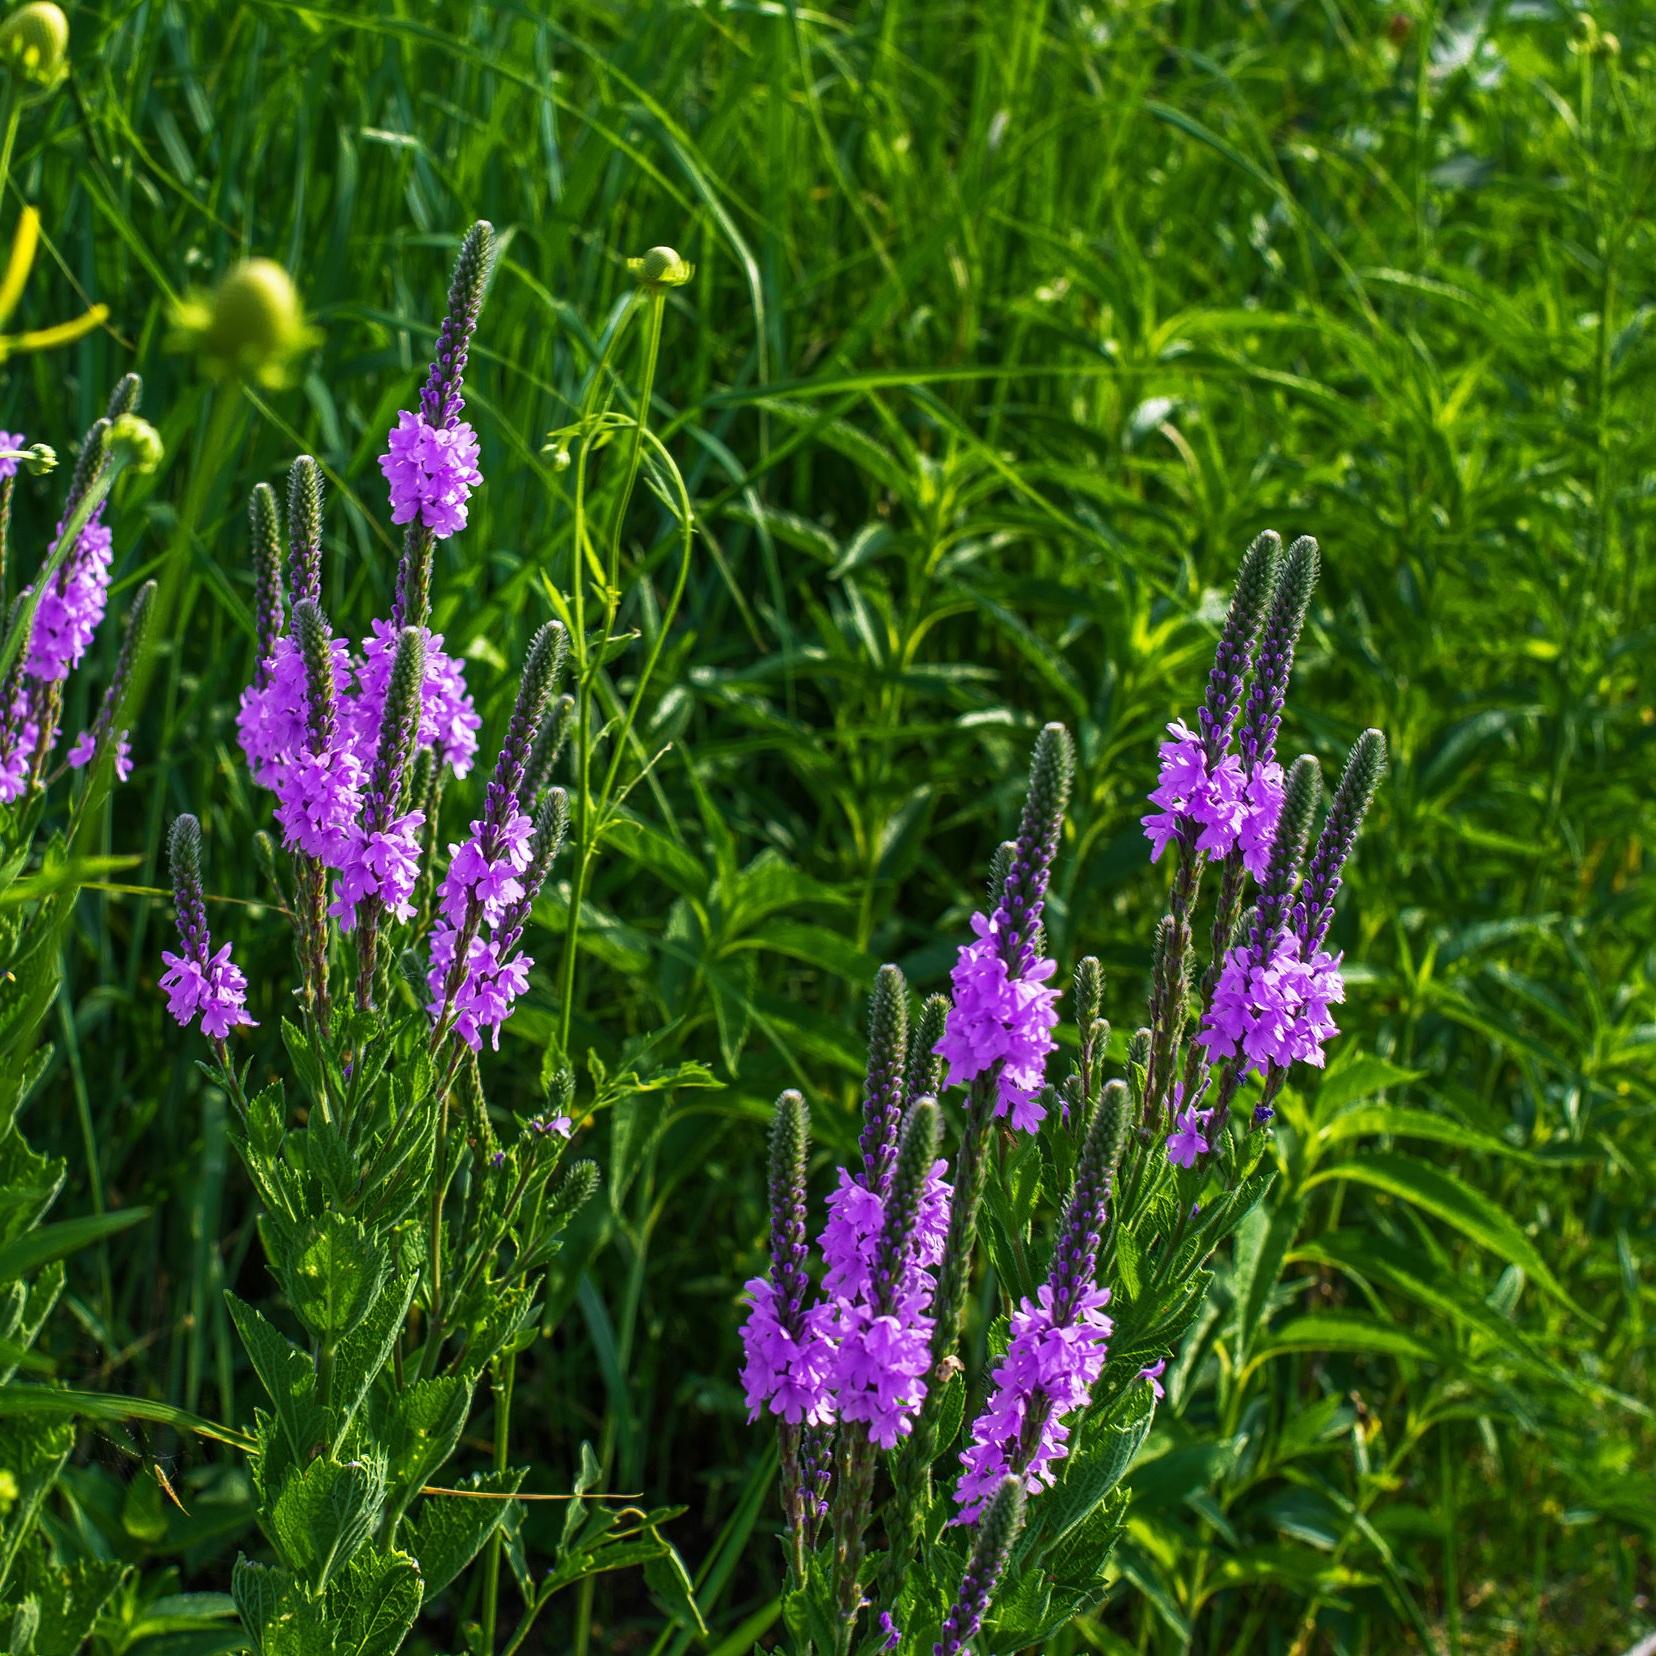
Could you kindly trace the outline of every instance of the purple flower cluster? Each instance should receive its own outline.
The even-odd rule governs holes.
[[[314,752],[311,698],[304,658],[291,631],[276,637],[255,681],[244,690],[237,722],[240,742],[253,776],[277,795],[276,817],[286,844],[339,873],[331,912],[349,932],[362,902],[376,898],[401,921],[413,918],[412,894],[418,881],[424,811],[410,810],[389,820],[373,817],[368,783],[381,740],[396,637],[387,623],[377,618],[357,660],[343,638],[330,639],[335,705],[331,742]],[[443,651],[441,637],[421,628],[426,643],[415,748],[428,748],[459,777],[471,770],[481,722],[465,684],[463,664]],[[476,1047],[480,1028],[499,1025],[530,963],[502,965],[490,957],[480,959],[458,1025]]]
[[[101,520],[101,502],[57,572],[41,592],[34,614],[26,667],[29,677],[43,683],[63,681],[83,658],[106,609],[112,557],[112,531]],[[54,536],[54,546],[65,525],[60,521]]]
[[[398,920],[407,921],[416,913],[411,898],[419,878],[421,848],[418,834],[425,821],[424,811],[414,810],[396,817],[383,831],[353,824],[340,864],[336,898],[328,910],[340,921],[342,931],[353,930],[357,906],[368,898],[377,897]]]
[[[255,1024],[245,1009],[246,976],[229,960],[231,945],[227,942],[214,953],[206,919],[199,864],[200,829],[194,816],[182,816],[175,821],[169,837],[170,860],[174,882],[176,918],[182,948],[181,953],[162,952],[166,967],[159,984],[167,994],[170,1014],[184,1027],[199,1015],[204,1034],[221,1041],[234,1026]]]
[[[1219,859],[1240,848],[1245,867],[1256,880],[1264,879],[1283,799],[1284,772],[1275,759],[1263,759],[1246,768],[1241,757],[1227,752],[1212,764],[1202,738],[1177,720],[1166,727],[1174,740],[1161,744],[1159,783],[1148,799],[1161,809],[1141,819],[1157,860],[1170,842],[1195,834],[1195,848]]]
[[[417,520],[437,538],[448,538],[467,525],[469,492],[483,481],[477,466],[479,446],[470,423],[457,420],[435,426],[421,413],[401,412],[389,437],[388,450],[378,461],[388,482],[393,523],[404,524]]]
[[[262,667],[263,687],[256,680],[243,691],[237,723],[239,741],[255,780],[277,792],[282,767],[305,745],[311,721],[304,663],[292,635],[278,636]],[[340,707],[340,741],[365,772],[378,747],[395,640],[388,623],[376,618],[359,661],[353,661],[346,639],[332,639],[335,691]],[[465,683],[463,663],[443,652],[441,635],[428,634],[416,748],[431,748],[438,762],[447,765],[458,778],[471,770],[481,721]]]
[[[826,1265],[822,1301],[800,1312],[771,1282],[756,1277],[745,1285],[751,1309],[742,1331],[745,1355],[742,1377],[752,1420],[763,1408],[787,1421],[821,1424],[837,1419],[866,1422],[872,1442],[889,1449],[907,1434],[925,1396],[932,1321],[929,1310],[936,1283],[931,1271],[942,1259],[952,1190],[944,1177],[947,1165],[939,1159],[928,1170],[896,1283],[883,1283],[879,1255],[887,1217],[887,1199],[863,1185],[861,1176],[840,1169],[839,1187],[830,1197],[820,1246]]]
[[[22,795],[27,787],[33,758],[39,737],[39,726],[34,714],[32,698],[23,683],[20,670],[15,666],[6,679],[6,687],[13,692],[0,725],[0,802],[10,804]]]
[[[13,451],[8,454],[0,455],[0,480],[14,478],[21,463],[20,453],[29,447],[26,434],[0,431],[0,451]]]
[[[1015,1129],[1034,1132],[1046,1113],[1038,1098],[1044,1079],[1046,1056],[1057,1048],[1051,1032],[1056,1028],[1058,987],[1046,984],[1055,971],[1055,962],[1022,949],[1023,972],[1009,972],[1006,928],[1000,911],[991,919],[978,912],[971,917],[976,940],[962,946],[951,974],[954,1001],[935,1053],[947,1060],[949,1084],[963,1084],[999,1065],[996,1116],[1009,1116]]]
[[[750,1308],[742,1329],[745,1360],[740,1374],[752,1422],[765,1410],[790,1423],[824,1424],[835,1418],[829,1384],[829,1366],[833,1352],[819,1330],[821,1306],[805,1311],[805,1326],[797,1333],[788,1327],[789,1304],[771,1281],[755,1277],[743,1285]]]
[[[994,1391],[973,1429],[973,1443],[959,1456],[964,1470],[954,1496],[961,1509],[955,1522],[977,1523],[1008,1472],[1018,1472],[1031,1493],[1054,1483],[1051,1464],[1068,1454],[1069,1429],[1061,1418],[1085,1405],[1106,1360],[1106,1344],[1114,1324],[1104,1312],[1111,1291],[1084,1285],[1072,1296],[1057,1296],[1051,1282],[1042,1285],[1034,1302],[1025,1297],[1012,1315],[1008,1350],[992,1372]],[[1037,1432],[1032,1448],[1027,1437]]]
[[[500,1026],[510,1014],[514,1002],[526,991],[533,958],[511,950],[501,939],[471,935],[467,948],[464,971],[450,994],[459,932],[440,919],[430,932],[430,966],[426,980],[432,997],[427,1008],[435,1020],[451,1005],[454,1029],[473,1051],[480,1050],[484,1030],[492,1032],[492,1047],[498,1051]]]
[[[224,1038],[232,1027],[256,1023],[245,1010],[246,977],[230,959],[231,944],[226,943],[209,956],[205,947],[197,954],[176,955],[165,950],[162,957],[168,968],[159,981],[168,998],[168,1010],[179,1024],[186,1026],[199,1014],[203,1033],[218,1040]]]
[[[483,1030],[492,1030],[493,1044],[498,1049],[499,1027],[525,989],[532,958],[511,950],[521,923],[514,920],[529,893],[524,878],[530,862],[531,819],[520,811],[509,811],[496,829],[485,819],[472,821],[470,837],[462,844],[449,844],[451,862],[440,889],[441,913],[430,934],[431,963],[427,979],[431,999],[427,1007],[435,1021],[451,1007],[456,1030],[473,1050],[479,1050]],[[464,969],[457,983],[452,981],[459,937],[468,936]]]
[[[912,1232],[906,1240],[897,1282],[881,1281],[880,1250],[886,1227],[887,1201],[842,1169],[839,1188],[829,1199],[829,1217],[820,1244],[828,1267],[823,1288],[831,1296],[814,1325],[831,1350],[827,1379],[839,1419],[866,1422],[871,1440],[887,1450],[908,1432],[925,1395],[933,1319],[928,1313],[936,1285],[931,1270],[941,1259],[946,1238],[951,1188],[945,1180],[946,1164],[938,1159],[926,1174]]]
[[[431,748],[438,763],[447,766],[458,779],[469,774],[477,749],[481,722],[466,686],[463,663],[442,650],[443,636],[423,628],[425,670],[421,693],[421,712],[416,748]],[[347,715],[359,753],[369,756],[378,742],[397,639],[389,622],[375,618],[370,637],[363,640]]]
[[[1229,950],[1197,1039],[1215,1061],[1240,1053],[1251,1067],[1262,1073],[1269,1064],[1284,1067],[1297,1060],[1320,1068],[1324,1063],[1323,1043],[1339,1032],[1328,1009],[1345,998],[1340,955],[1319,948],[1304,960],[1301,941],[1294,931],[1285,931],[1263,949],[1252,943]]]

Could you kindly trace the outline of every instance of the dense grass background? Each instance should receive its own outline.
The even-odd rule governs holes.
[[[232,716],[252,661],[243,511],[249,487],[309,448],[335,475],[327,602],[352,629],[387,609],[394,562],[375,455],[423,369],[459,231],[487,215],[506,241],[467,391],[489,481],[437,571],[436,612],[498,734],[522,645],[571,576],[570,498],[541,440],[568,419],[643,248],[670,242],[699,267],[669,307],[654,410],[700,515],[687,597],[644,711],[644,743],[668,749],[605,851],[584,919],[570,1053],[648,1074],[699,1059],[718,1085],[639,1093],[586,1130],[607,1184],[518,1387],[532,1488],[561,1490],[586,1437],[617,1487],[687,1504],[675,1537],[700,1577],[720,1656],[764,1631],[778,1576],[764,1432],[747,1426],[735,1378],[739,1282],[761,1266],[761,1120],[779,1086],[805,1085],[830,1148],[850,1142],[862,990],[880,959],[941,980],[994,843],[1007,831],[1031,731],[1056,716],[1077,732],[1083,772],[1052,919],[1057,954],[1105,959],[1117,1024],[1136,1024],[1162,883],[1136,827],[1161,722],[1193,706],[1234,557],[1260,527],[1319,536],[1327,558],[1285,738],[1332,764],[1357,729],[1381,726],[1396,756],[1337,929],[1353,965],[1344,1044],[1389,1098],[1488,1136],[1423,1146],[1534,1239],[1573,1305],[1544,1294],[1458,1223],[1340,1172],[1392,1143],[1354,1137],[1321,1164],[1290,1127],[1273,1231],[1289,1262],[1252,1351],[1225,1336],[1234,1282],[1196,1336],[1141,1470],[1122,1580],[1064,1650],[1614,1651],[1650,1627],[1653,1050],[1651,812],[1653,746],[1651,193],[1656,157],[1656,21],[1644,6],[1110,3],[627,4],[109,3],[72,6],[74,78],[23,126],[14,178],[52,238],[19,320],[34,325],[103,299],[110,325],[67,353],[12,364],[0,400],[4,423],[67,449],[124,368],[140,368],[169,459],[118,502],[118,579],[170,570],[171,609],[108,847],[140,855],[129,884],[153,888],[166,820],[189,807],[205,822],[215,920],[251,964],[262,1062],[289,977],[281,920],[263,909],[248,838],[267,816],[236,760]],[[264,1296],[249,1193],[227,1159],[222,1115],[153,990],[169,910],[136,890],[85,897],[52,1079],[23,1125],[76,1169],[60,1212],[149,1203],[147,1224],[81,1267],[49,1345],[62,1375],[245,1419],[253,1406],[218,1290]],[[247,1520],[237,1472],[193,1445],[154,1440],[192,1515],[168,1508],[136,1458],[93,1432],[60,1521],[147,1564],[146,1588],[221,1589]],[[250,252],[288,265],[326,341],[293,389],[252,397],[164,350],[171,301]],[[530,942],[545,968],[483,1079],[495,1103],[531,1103],[554,1030],[565,907],[550,893]],[[634,1582],[599,1592],[590,1630],[549,1624],[543,1649],[684,1651]],[[647,496],[629,517],[626,622],[650,636],[674,569],[670,520]],[[39,546],[57,498],[53,481],[21,484],[19,544]],[[1376,1237],[1408,1268],[1371,1270]]]

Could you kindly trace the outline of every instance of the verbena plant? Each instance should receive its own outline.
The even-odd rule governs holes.
[[[1157,929],[1148,1021],[1113,1058],[1098,960],[1083,959],[1073,981],[1078,1054],[1061,1087],[1044,1079],[1059,1012],[1041,925],[1050,870],[1061,840],[1074,760],[1067,731],[1050,724],[1037,741],[1018,839],[1002,848],[973,941],[960,949],[950,996],[934,995],[912,1016],[902,972],[884,966],[873,991],[860,1166],[840,1170],[819,1245],[827,1270],[814,1294],[807,1268],[807,1107],[798,1092],[784,1093],[775,1112],[770,1169],[772,1276],[750,1282],[744,1382],[751,1411],[777,1415],[788,1581],[783,1611],[796,1651],[1010,1652],[1038,1646],[1103,1594],[1105,1565],[1125,1522],[1123,1476],[1148,1430],[1168,1358],[1203,1306],[1212,1254],[1262,1199],[1274,1172],[1264,1164],[1276,1099],[1294,1062],[1320,1065],[1343,988],[1340,957],[1324,947],[1342,872],[1384,765],[1384,739],[1370,730],[1355,745],[1313,846],[1321,774],[1309,756],[1285,771],[1274,754],[1283,701],[1318,562],[1316,543],[1264,534],[1244,557],[1196,731],[1172,725],[1145,829],[1156,852],[1176,851],[1170,906]],[[989,1268],[982,1292],[992,1370],[971,1408],[959,1350],[980,1239]],[[938,1157],[945,1087],[966,1089],[953,1166]],[[1201,972],[1194,928],[1207,865],[1219,876]]]
[[[129,775],[130,752],[122,717],[155,591],[153,582],[139,587],[115,667],[91,725],[60,753],[65,687],[87,652],[107,608],[113,537],[102,516],[112,486],[127,466],[149,467],[159,456],[159,438],[135,413],[142,389],[131,374],[117,385],[106,415],[87,432],[47,554],[10,607],[0,654],[0,1401],[0,1646],[10,1651],[70,1652],[78,1648],[125,1572],[119,1562],[59,1559],[38,1525],[42,1507],[74,1448],[77,1432],[62,1389],[45,1385],[53,1365],[34,1348],[65,1285],[64,1258],[146,1217],[143,1207],[106,1213],[90,1133],[86,1134],[96,1212],[74,1220],[45,1222],[66,1180],[67,1163],[34,1152],[16,1121],[50,1065],[54,1049],[40,1040],[42,1022],[60,990],[65,933],[83,880],[121,861],[87,854],[87,840],[112,780]],[[20,463],[48,470],[52,451],[17,434],[0,433],[0,590],[17,579],[8,559],[13,500]]]
[[[494,1652],[501,1552],[511,1559],[526,1606],[507,1648],[517,1650],[553,1593],[600,1572],[638,1564],[673,1616],[700,1628],[685,1570],[660,1528],[678,1509],[615,1508],[592,1499],[599,1463],[586,1448],[552,1560],[525,1558],[513,1499],[527,1470],[508,1464],[513,1358],[543,1331],[543,1289],[565,1226],[596,1189],[595,1165],[564,1162],[576,1111],[574,1073],[549,1064],[543,1107],[504,1119],[487,1104],[477,1055],[511,1014],[533,962],[522,946],[533,903],[567,837],[570,800],[549,778],[573,727],[586,735],[590,655],[578,649],[579,698],[558,697],[570,647],[556,619],[535,633],[480,813],[443,857],[439,821],[447,784],[470,771],[481,727],[462,670],[428,626],[434,548],[466,525],[468,495],[481,481],[474,430],[461,418],[463,373],[493,261],[492,230],[481,222],[464,238],[433,363],[416,410],[401,413],[382,461],[395,522],[406,526],[393,609],[352,652],[321,609],[322,477],[316,461],[301,456],[290,473],[285,568],[275,494],[261,485],[251,500],[260,660],[237,723],[251,773],[275,795],[280,847],[263,837],[261,857],[293,930],[298,982],[281,1032],[303,1114],[280,1079],[255,1090],[229,1050],[231,1032],[250,1021],[244,976],[207,928],[197,819],[178,817],[169,844],[181,946],[161,980],[179,1022],[198,1021],[215,1054],[208,1071],[234,1105],[233,1140],[262,1202],[261,1240],[298,1339],[234,1296],[230,1313],[269,1398],[249,1443],[257,1518],[275,1557],[236,1562],[232,1589],[249,1638],[261,1652],[393,1652],[421,1612],[490,1543],[468,1635],[475,1649]],[[485,1375],[493,1382],[493,1466],[451,1484],[442,1483]],[[641,261],[646,284],[675,274]]]

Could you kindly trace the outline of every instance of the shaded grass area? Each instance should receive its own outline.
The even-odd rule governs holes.
[[[166,571],[170,613],[107,847],[144,856],[129,883],[154,888],[165,822],[189,807],[207,827],[215,925],[239,936],[268,1045],[289,970],[280,917],[261,910],[249,836],[268,819],[235,754],[233,714],[252,662],[246,492],[308,448],[333,477],[326,603],[355,632],[388,608],[395,561],[375,456],[424,369],[455,237],[473,215],[492,218],[506,243],[467,386],[488,482],[435,573],[435,611],[498,740],[524,644],[572,578],[570,489],[542,439],[570,419],[644,247],[670,242],[698,267],[669,309],[652,417],[684,470],[700,520],[687,594],[640,722],[653,765],[586,894],[570,1056],[645,1077],[697,1059],[720,1085],[632,1092],[586,1129],[609,1199],[573,1249],[515,1408],[536,1488],[563,1489],[585,1437],[618,1487],[688,1504],[678,1537],[724,1634],[765,1610],[778,1581],[765,1447],[734,1386],[739,1283],[762,1266],[761,1120],[778,1087],[806,1086],[830,1150],[852,1142],[863,987],[881,959],[940,982],[1014,801],[1031,730],[1057,716],[1076,732],[1082,768],[1051,917],[1060,964],[1097,952],[1121,1009],[1139,1002],[1161,889],[1136,825],[1161,725],[1195,700],[1234,555],[1261,526],[1319,536],[1326,560],[1284,738],[1331,764],[1361,727],[1382,727],[1396,755],[1335,932],[1353,967],[1342,1023],[1386,1101],[1457,1125],[1411,1151],[1454,1172],[1485,1206],[1447,1215],[1360,1175],[1409,1135],[1325,1131],[1363,1093],[1349,1077],[1282,1130],[1287,1268],[1252,1352],[1228,1328],[1251,1279],[1228,1277],[1147,1450],[1121,1584],[1061,1649],[1619,1650],[1650,1622],[1651,882],[1652,649],[1652,27],[1644,8],[1073,5],[396,5],[87,5],[73,9],[75,78],[21,129],[16,175],[51,240],[18,325],[107,301],[111,325],[65,354],[14,364],[0,413],[65,451],[122,369],[140,366],[169,460],[117,503],[117,584]],[[88,894],[69,976],[79,1009],[28,1131],[77,1170],[65,1205],[155,1203],[103,1274],[89,1257],[55,1337],[60,1372],[245,1420],[255,1397],[221,1309],[225,1284],[262,1294],[249,1192],[228,1171],[222,1120],[154,993],[168,909],[152,895]],[[164,349],[170,301],[249,251],[289,265],[327,342],[298,386],[250,396]],[[123,1523],[121,1477],[93,1445],[81,1481],[123,1547],[218,1587],[237,1536],[234,1480],[190,1450],[178,1468],[198,1516]],[[543,969],[482,1079],[502,1108],[537,1102],[569,916],[549,892],[529,942]],[[671,516],[645,499],[626,523],[624,693],[676,572]],[[680,1650],[639,1588],[618,1583],[575,1648]],[[1477,1237],[1489,1211],[1510,1216],[1556,1272],[1566,1303]],[[55,494],[21,483],[19,545],[40,544]]]

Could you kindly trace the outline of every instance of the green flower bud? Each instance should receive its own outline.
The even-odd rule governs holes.
[[[164,445],[159,433],[149,422],[134,414],[121,414],[110,426],[109,439],[112,458],[123,458],[137,472],[151,472],[157,467],[164,453]]]
[[[628,268],[644,285],[658,289],[680,286],[688,282],[694,274],[694,266],[684,261],[673,248],[665,246],[657,246],[648,250],[644,257],[628,260]]]
[[[67,72],[68,22],[60,7],[45,0],[36,0],[21,7],[0,23],[0,62],[13,77],[38,93],[49,91],[62,81]]]
[[[320,335],[306,323],[297,291],[287,271],[270,259],[254,258],[233,266],[210,297],[192,296],[178,307],[173,347],[195,349],[213,376],[233,376],[273,387],[288,383],[295,360],[315,344]]]

